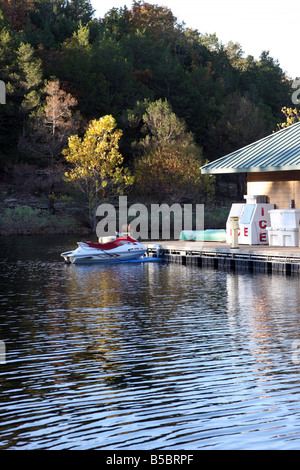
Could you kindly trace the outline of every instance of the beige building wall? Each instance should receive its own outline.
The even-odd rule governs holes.
[[[295,171],[289,171],[259,172],[247,173],[247,195],[264,195],[268,196],[268,203],[275,204],[275,208],[280,209],[290,209],[290,200],[295,200],[295,209],[300,209],[300,170]]]

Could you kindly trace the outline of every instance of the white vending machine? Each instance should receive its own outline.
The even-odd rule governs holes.
[[[232,242],[232,231],[230,221],[232,217],[238,217],[239,220],[238,244],[257,245],[263,244],[267,245],[269,243],[267,227],[270,227],[270,216],[269,211],[274,209],[274,204],[270,204],[266,202],[266,196],[244,196],[247,202],[243,204],[232,204],[232,206],[227,220],[226,229],[226,240],[230,245]]]

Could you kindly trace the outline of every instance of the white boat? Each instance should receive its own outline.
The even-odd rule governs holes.
[[[61,255],[67,263],[83,263],[106,262],[113,262],[135,260],[141,258],[146,253],[147,249],[143,244],[128,235],[123,237],[122,235],[117,237],[106,237],[97,243],[87,241],[81,242],[77,242],[78,246],[75,250],[61,253]]]

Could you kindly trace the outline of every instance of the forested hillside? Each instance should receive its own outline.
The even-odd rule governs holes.
[[[123,158],[117,162],[133,176],[127,183],[135,194],[160,201],[180,199],[203,201],[212,196],[214,182],[200,175],[199,166],[271,133],[283,119],[281,108],[290,106],[292,92],[290,79],[284,75],[279,63],[263,50],[258,61],[251,56],[244,57],[241,44],[222,44],[222,39],[193,30],[178,22],[171,11],[165,7],[140,1],[134,2],[131,9],[112,9],[102,18],[96,18],[90,0],[0,0],[0,79],[6,83],[6,105],[0,105],[0,166],[3,180],[13,171],[24,184],[32,171],[49,171],[43,191],[56,195],[58,179],[64,180],[64,172],[72,163],[72,159],[66,160],[69,136],[77,135],[83,146],[85,134],[91,122],[110,115],[118,132],[118,152]],[[106,188],[112,186],[106,182],[96,197],[107,197]]]

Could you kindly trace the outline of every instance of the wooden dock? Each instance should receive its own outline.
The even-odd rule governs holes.
[[[232,248],[227,243],[215,242],[187,241],[162,241],[146,243],[149,256],[155,255],[155,245],[161,245],[163,259],[168,262],[173,262],[181,264],[202,267],[209,267],[215,269],[219,269],[254,272],[270,273],[279,273],[285,275],[300,275],[300,247],[271,247],[267,245],[257,245],[253,246],[245,245],[241,245],[237,248]]]

